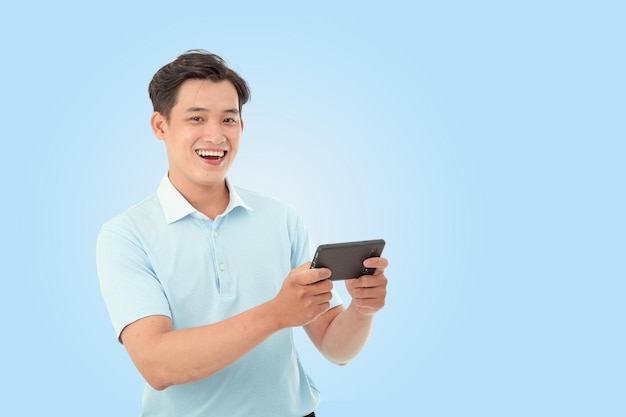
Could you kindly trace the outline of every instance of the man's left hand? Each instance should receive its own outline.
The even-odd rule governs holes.
[[[356,279],[349,279],[345,281],[346,288],[352,299],[352,306],[365,315],[372,315],[379,311],[385,304],[387,280],[384,272],[388,264],[388,259],[375,257],[366,259],[363,264],[367,268],[377,268],[373,275],[364,275]]]

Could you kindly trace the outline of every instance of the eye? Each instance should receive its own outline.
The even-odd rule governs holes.
[[[231,124],[233,124],[237,122],[238,121],[234,118],[225,118],[224,121],[224,123]]]
[[[204,119],[200,116],[192,116],[190,119],[191,121],[196,122],[202,122],[203,120]]]

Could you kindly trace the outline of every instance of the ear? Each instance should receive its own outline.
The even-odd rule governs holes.
[[[241,126],[241,130],[243,133],[244,127],[244,122],[242,118],[240,121]]]
[[[155,135],[159,140],[163,140],[166,138],[167,122],[166,117],[159,112],[154,112],[151,118],[150,122],[152,130]]]

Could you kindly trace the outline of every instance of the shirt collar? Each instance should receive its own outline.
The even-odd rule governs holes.
[[[193,215],[202,218],[209,218],[196,210],[173,185],[166,174],[162,180],[157,190],[157,195],[163,210],[167,224],[170,224],[189,215]],[[219,216],[224,216],[237,207],[242,207],[247,210],[251,211],[252,209],[241,197],[235,189],[226,178],[226,184],[229,191],[229,203],[225,211]]]

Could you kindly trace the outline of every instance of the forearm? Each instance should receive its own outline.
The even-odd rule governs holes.
[[[199,327],[177,330],[169,330],[153,335],[152,339],[141,344],[143,351],[134,355],[126,341],[132,338],[141,338],[140,334],[124,334],[124,341],[137,367],[149,384],[159,390],[175,385],[191,382],[210,376],[228,366],[249,352],[282,327],[273,318],[272,304],[268,302],[226,320],[213,324]]]
[[[371,333],[374,316],[361,313],[352,304],[335,317],[329,325],[324,334],[319,348],[323,355],[331,361],[337,364],[343,365],[354,359],[361,351],[367,342]]]
[[[314,321],[328,310],[332,296],[332,285],[328,279],[330,271],[323,268],[311,269],[306,264],[291,271],[284,281],[280,291],[273,299],[230,318],[210,325],[178,330],[173,330],[171,320],[164,316],[150,316],[128,325],[122,332],[121,338],[137,368],[151,386],[158,390],[174,385],[192,382],[212,375],[238,360],[276,332],[286,328],[305,325]]]

